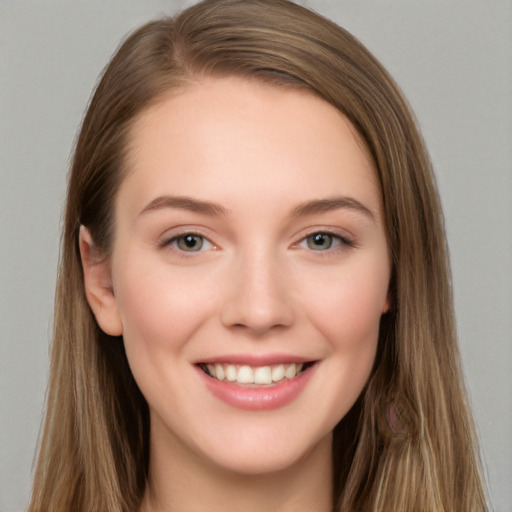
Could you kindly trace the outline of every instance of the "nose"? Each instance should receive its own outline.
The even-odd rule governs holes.
[[[293,324],[295,317],[291,296],[290,284],[287,278],[287,273],[278,263],[276,255],[260,253],[242,257],[234,262],[229,273],[229,281],[226,285],[225,299],[222,306],[221,321],[225,327],[242,329],[254,336],[262,336],[275,329],[288,327]]]

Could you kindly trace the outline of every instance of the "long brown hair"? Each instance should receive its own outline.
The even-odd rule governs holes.
[[[379,63],[354,37],[328,20],[286,0],[206,0],[173,18],[165,18],[146,24],[127,39],[110,62],[91,100],[77,142],[69,182],[56,300],[50,375],[46,414],[29,511],[134,512],[139,506],[145,489],[148,465],[148,407],[129,370],[121,338],[109,338],[96,324],[85,297],[78,241],[79,226],[86,225],[98,247],[109,254],[114,226],[113,201],[123,176],[127,139],[135,118],[163,95],[204,77],[235,75],[279,86],[305,88],[339,109],[362,135],[375,162],[382,193],[387,237],[392,261],[391,312],[383,317],[374,371],[360,398],[334,431],[334,509],[340,511],[482,511],[487,509],[479,466],[477,445],[462,376],[456,337],[450,274],[441,207],[429,158],[410,110],[397,85]]]

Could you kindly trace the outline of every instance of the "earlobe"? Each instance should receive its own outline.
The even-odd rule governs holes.
[[[391,293],[389,290],[386,296],[382,311],[382,314],[386,314],[387,313],[391,310]]]
[[[121,336],[123,331],[121,319],[118,311],[116,299],[113,288],[110,262],[109,258],[103,255],[96,246],[88,229],[82,225],[79,234],[79,245],[84,277],[84,284],[86,296],[88,302],[99,326],[107,334],[114,336]]]

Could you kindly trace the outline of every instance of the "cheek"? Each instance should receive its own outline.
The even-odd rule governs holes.
[[[369,350],[374,351],[377,342],[381,315],[386,310],[387,296],[389,281],[389,271],[382,261],[377,261],[372,265],[359,265],[344,269],[335,275],[331,274],[329,278],[315,283],[317,290],[308,306],[311,321],[316,327],[330,342],[333,347],[343,348],[348,351]]]
[[[117,273],[116,298],[123,327],[123,337],[128,351],[143,353],[157,359],[162,352],[176,352],[181,350],[199,327],[209,318],[214,307],[214,295],[211,291],[213,287],[200,275],[190,270],[177,270],[156,259],[138,258],[136,254],[126,256],[124,264],[119,266]]]
[[[365,272],[358,272],[356,268],[327,282],[320,296],[308,304],[309,321],[328,343],[328,356],[324,362],[321,387],[325,392],[325,398],[329,412],[327,419],[326,428],[333,428],[348,412],[364,389],[372,370],[378,343],[380,322],[386,299],[388,285],[386,268],[381,272],[373,272],[367,268]]]

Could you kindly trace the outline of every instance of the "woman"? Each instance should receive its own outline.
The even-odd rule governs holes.
[[[317,15],[284,0],[242,1],[204,1],[176,17],[147,24],[132,35],[114,56],[94,94],[78,139],[69,184],[59,280],[47,415],[29,510],[141,511],[222,509],[436,511],[486,509],[475,440],[460,370],[442,216],[428,157],[405,100],[385,70],[351,35]]]

